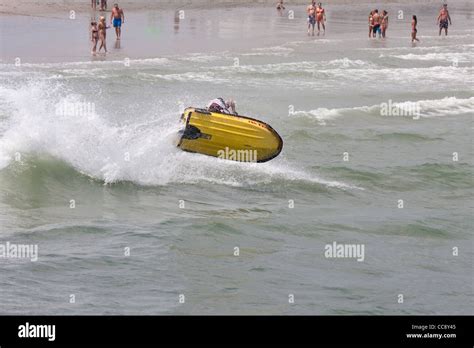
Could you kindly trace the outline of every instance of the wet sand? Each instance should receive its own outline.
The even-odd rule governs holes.
[[[136,1],[117,1],[119,5],[128,11],[154,10],[192,8],[209,8],[263,6],[274,7],[278,0],[157,0],[153,1],[145,0],[138,0]],[[9,14],[28,15],[32,16],[36,15],[40,16],[49,15],[65,12],[72,10],[79,11],[87,11],[91,8],[89,0],[38,1],[26,0],[0,0],[0,13]],[[353,0],[332,0],[329,2],[323,2],[323,6],[343,4],[355,5],[374,4],[396,3],[403,4],[432,4],[438,6],[441,2],[437,0],[397,0],[393,1],[383,0],[365,0],[361,1]],[[293,6],[307,5],[309,0],[292,0],[290,1],[285,1],[285,5],[288,9]],[[116,1],[108,0],[108,8],[110,9]],[[450,3],[456,2],[451,0]]]
[[[0,31],[3,37],[0,49],[0,58],[2,63],[13,63],[20,58],[21,63],[36,62],[63,62],[91,60],[116,60],[160,57],[167,55],[190,53],[240,50],[275,45],[305,37],[306,25],[305,1],[296,1],[286,5],[287,11],[283,17],[278,16],[275,9],[271,8],[275,1],[250,2],[246,1],[155,1],[119,2],[125,11],[125,21],[122,31],[122,41],[116,41],[113,27],[107,31],[108,54],[91,57],[90,51],[89,28],[90,21],[104,15],[109,23],[110,12],[91,11],[89,1],[67,1],[55,3],[23,0],[13,2],[0,0]],[[354,8],[355,13],[348,19],[340,16],[346,4],[355,1],[337,0],[325,5],[328,21],[332,22],[328,27],[328,34],[332,35],[336,33],[360,38],[366,36],[366,10],[376,6],[369,1]],[[403,9],[409,12],[410,5],[405,5],[406,1],[402,0],[398,2],[388,2],[385,6],[378,2],[380,8],[386,8],[390,10],[392,18],[389,33],[396,29],[405,30],[404,21],[394,21],[396,11]],[[429,0],[418,1],[428,8],[437,8],[439,4]],[[421,15],[419,26],[421,30],[425,24],[432,26],[434,19],[430,18],[429,24]],[[454,8],[455,0],[450,3],[457,15],[461,15],[464,10],[458,6]],[[289,9],[294,12],[294,20],[287,19]],[[278,28],[274,35],[266,35]],[[254,11],[248,9],[252,6],[257,6]],[[270,7],[267,12],[262,9],[266,6]],[[113,2],[109,0],[109,9]],[[70,9],[74,8],[73,17]]]

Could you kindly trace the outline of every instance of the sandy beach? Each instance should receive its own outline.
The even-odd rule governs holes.
[[[277,1],[275,0],[169,0],[158,0],[154,1],[146,0],[140,0],[134,1],[119,1],[119,5],[129,11],[182,9],[203,8],[219,8],[226,7],[253,6],[260,7],[264,6],[273,7]],[[38,0],[0,0],[0,13],[32,16],[37,15],[42,15],[55,14],[63,12],[68,12],[72,10],[84,12],[90,10],[90,1],[86,0],[70,0],[54,1],[46,0],[42,1]],[[439,5],[440,0],[397,0],[393,1],[387,0],[331,0],[324,5],[341,5],[346,4],[363,6],[367,4],[378,4],[383,5],[384,3],[401,4],[428,4]],[[306,5],[310,2],[306,0],[293,0],[284,2],[286,6],[293,6]],[[108,0],[109,10],[113,5],[114,1]],[[450,3],[455,3],[455,1],[451,0]]]
[[[266,46],[277,45],[285,40],[295,39],[301,29],[304,33],[306,1],[296,1],[288,2],[286,16],[292,11],[292,18],[287,20],[288,29],[276,35],[267,36],[264,32],[276,25],[281,18],[276,17],[273,1],[235,1],[221,0],[165,1],[126,1],[119,3],[125,10],[126,20],[123,26],[124,39],[120,44],[114,41],[113,28],[108,31],[109,48],[116,47],[106,59],[145,58],[188,52],[194,53],[216,49],[216,44],[224,49],[231,47],[236,49],[254,48],[260,45],[259,37],[265,37]],[[103,14],[109,21],[111,2],[108,12],[92,11],[88,1],[41,1],[21,0],[13,2],[0,0],[1,33],[3,37],[16,37],[16,40],[3,40],[0,50],[0,59],[4,62],[11,62],[19,58],[24,62],[33,62],[90,60],[89,49],[89,25],[91,20],[98,20]],[[327,5],[328,19],[338,24],[330,29],[341,33],[348,26],[356,25],[359,29],[365,25],[367,9],[377,6],[384,6],[384,2],[370,1],[353,6],[352,14],[346,23],[339,13],[344,12],[347,5],[355,2],[343,0],[336,0]],[[392,28],[402,28],[409,19],[395,20],[395,14],[399,11],[409,11],[414,6],[431,10],[439,6],[438,1],[428,0],[411,1],[399,0],[394,2],[385,0],[386,6],[392,13]],[[451,10],[462,15],[470,12],[466,2],[455,0],[460,4]],[[254,23],[250,26],[245,25],[245,20],[239,20],[239,16],[251,16]],[[231,33],[229,23],[235,22],[235,30]],[[419,23],[421,27],[428,25],[426,20]],[[107,57],[99,56],[93,59],[103,60]],[[50,43],[54,37],[54,46]],[[351,35],[350,28],[346,35]],[[181,14],[186,17],[180,20]]]

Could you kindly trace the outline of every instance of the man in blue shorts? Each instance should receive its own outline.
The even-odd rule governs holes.
[[[314,36],[315,27],[316,19],[316,5],[315,0],[313,0],[311,4],[307,7],[308,21],[308,37],[310,34],[311,27],[312,29],[312,36]]]
[[[447,8],[447,4],[444,4],[439,13],[437,20],[439,24],[439,35],[441,35],[443,29],[445,30],[445,34],[447,37],[448,33],[448,22],[449,20],[449,25],[452,25],[451,20],[448,9]]]
[[[112,11],[110,19],[110,23],[114,26],[116,34],[117,40],[120,40],[121,36],[121,26],[124,22],[125,19],[123,9],[119,8],[118,4],[114,4],[114,6],[112,9]]]

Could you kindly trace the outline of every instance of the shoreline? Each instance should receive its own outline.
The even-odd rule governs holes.
[[[125,8],[126,24],[123,41],[113,41],[114,35],[113,28],[108,35],[108,54],[90,55],[90,20],[100,15],[109,17],[111,12],[92,11],[87,7],[88,0],[66,0],[62,3],[54,5],[44,5],[32,0],[18,0],[19,4],[11,1],[12,15],[2,15],[3,24],[2,33],[6,37],[16,37],[16,40],[5,41],[0,52],[0,62],[7,64],[14,63],[18,58],[23,63],[38,63],[71,62],[134,59],[146,59],[193,53],[231,51],[236,54],[257,48],[278,46],[297,40],[303,40],[311,45],[313,41],[306,37],[306,15],[304,6],[300,5],[287,6],[287,10],[293,9],[295,14],[295,23],[289,23],[287,19],[276,16],[276,9],[265,7],[267,0],[245,6],[246,0],[232,7],[219,7],[215,4],[230,4],[230,0],[201,0],[193,1],[193,6],[205,3],[207,7],[186,8],[186,18],[182,21],[177,15],[177,6],[172,9],[165,9],[163,4],[170,4],[170,0],[164,0],[149,4],[142,0],[138,0],[132,10]],[[374,44],[366,42],[367,37],[365,9],[381,5],[337,5],[331,1],[329,20],[334,24],[330,29],[330,36],[319,42],[332,43],[355,39],[364,47],[370,47]],[[409,22],[405,20],[392,22],[390,29],[391,40],[380,44],[390,46],[404,36],[409,28]],[[420,29],[424,30],[425,24],[436,17],[436,6],[426,6],[434,0],[420,0],[420,5],[415,7],[422,10],[425,17],[420,24]],[[412,5],[398,5],[398,2],[386,1],[387,10],[394,12],[403,9],[411,11]],[[70,7],[64,10],[68,3],[80,3],[84,11],[76,10],[76,18],[69,18]],[[430,25],[428,31],[421,32],[436,34],[437,25]],[[36,5],[23,12],[21,5],[35,3]],[[467,0],[458,0],[465,9]],[[246,16],[250,17],[247,22],[240,20]],[[187,2],[178,0],[174,6]],[[49,39],[54,32],[54,43]],[[44,12],[32,10],[41,7]],[[350,0],[337,0],[336,2],[347,2]],[[7,0],[0,0],[3,5]],[[456,31],[462,27],[456,26]],[[162,9],[151,10],[158,7]]]
[[[239,7],[274,7],[276,0],[158,0],[154,1],[140,0],[135,1],[127,0],[122,1],[114,0],[108,0],[108,8],[107,12],[109,12],[115,2],[118,2],[120,7],[123,7],[125,11],[164,10],[197,9]],[[0,0],[0,14],[9,15],[42,16],[48,14],[52,14],[68,12],[72,10],[82,12],[91,11],[90,0],[65,0],[61,1],[44,3],[37,0]],[[441,0],[364,0],[360,2],[356,0],[333,0],[329,1],[322,1],[324,6],[339,5],[356,5],[385,4],[426,4],[441,5]],[[288,10],[292,6],[300,6],[308,4],[309,0],[289,0],[284,3]],[[457,1],[449,0],[450,5]],[[96,11],[100,12],[98,6]]]

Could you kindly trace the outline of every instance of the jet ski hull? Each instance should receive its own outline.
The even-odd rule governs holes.
[[[211,112],[204,109],[194,108],[187,108],[182,115],[181,119],[185,126],[181,132],[178,142],[178,147],[185,151],[203,154],[223,159],[244,162],[265,162],[274,158],[280,154],[283,146],[283,141],[277,132],[269,125],[261,121],[249,117],[237,115],[233,115]]]

